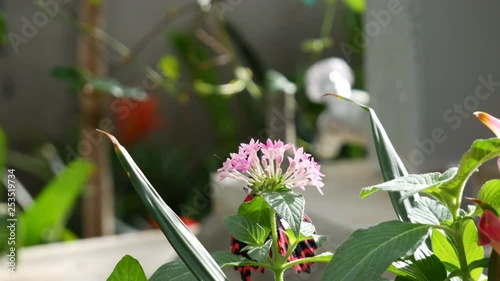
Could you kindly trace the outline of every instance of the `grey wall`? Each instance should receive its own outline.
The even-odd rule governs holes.
[[[366,66],[368,91],[374,96],[374,104],[396,147],[412,171],[419,172],[445,168],[456,163],[475,138],[494,136],[470,113],[480,109],[500,116],[500,83],[491,87],[479,86],[491,75],[491,80],[500,82],[500,39],[497,31],[500,24],[500,19],[495,12],[500,8],[499,1],[483,1],[479,2],[461,1],[367,1],[368,7],[366,11],[365,25],[379,26],[366,36],[371,39],[367,47],[367,55]],[[386,21],[375,15],[390,14],[390,20]],[[396,5],[396,13],[389,12],[388,5]]]
[[[75,96],[66,92],[64,84],[50,77],[49,72],[53,65],[69,65],[75,62],[75,31],[60,18],[62,11],[49,18],[48,23],[39,28],[35,35],[25,44],[20,44],[17,54],[9,44],[5,47],[0,63],[1,79],[13,85],[13,90],[0,94],[0,126],[5,129],[11,141],[30,141],[37,137],[47,135],[49,139],[64,143],[68,142],[75,134],[78,121],[78,108]],[[300,1],[281,0],[277,1],[242,1],[229,1],[233,6],[224,15],[235,24],[261,57],[268,67],[291,74],[306,63],[308,57],[301,54],[300,44],[304,39],[313,38],[318,35],[325,7],[321,1],[313,7],[305,9]],[[169,9],[185,2],[180,0],[175,1],[153,0],[144,1],[122,0],[107,0],[106,4],[107,14],[107,29],[109,33],[129,47],[134,46],[149,28],[161,20]],[[5,1],[10,31],[23,36],[24,17],[33,22],[33,16],[40,11],[32,5],[30,1]],[[140,55],[140,60],[146,65],[154,65],[161,55],[171,51],[165,43],[164,33],[160,33]],[[139,84],[145,75],[141,67],[131,66],[117,71],[116,76],[125,84]],[[180,109],[168,97],[164,96],[162,110],[169,120],[169,126],[175,126],[177,120],[181,115]],[[192,29],[200,14],[193,13],[169,25],[169,29]],[[343,6],[340,5],[335,22],[334,35],[336,41],[343,41]],[[53,0],[70,15],[76,13],[75,0]],[[200,129],[193,137],[198,137],[206,135],[204,131],[211,128],[206,123],[207,118],[200,118],[201,122]],[[200,104],[192,104],[187,109],[200,112],[201,116],[206,117]],[[338,48],[329,53],[339,53]]]

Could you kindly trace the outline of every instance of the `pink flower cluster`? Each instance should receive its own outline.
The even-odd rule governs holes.
[[[290,144],[285,144],[280,140],[272,142],[269,138],[265,143],[261,143],[252,139],[248,144],[241,143],[238,153],[231,153],[229,158],[223,163],[223,167],[217,170],[221,179],[228,177],[238,179],[244,181],[250,189],[263,183],[268,179],[272,179],[277,183],[290,189],[297,187],[303,189],[307,186],[315,186],[322,195],[323,193],[321,189],[324,185],[322,181],[323,174],[320,171],[320,167],[309,154],[304,152],[302,148],[296,149],[294,145]],[[281,166],[285,157],[285,152],[290,149],[293,151],[293,157],[286,156],[289,164],[287,170],[283,173]]]

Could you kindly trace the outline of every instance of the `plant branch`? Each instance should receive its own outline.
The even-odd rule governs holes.
[[[277,231],[278,231],[277,227],[276,214],[274,210],[272,210],[271,215],[271,229],[273,248],[273,258],[274,262],[273,267],[277,264],[279,263],[279,254],[278,235]]]

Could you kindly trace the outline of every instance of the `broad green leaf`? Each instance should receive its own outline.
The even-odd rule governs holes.
[[[98,130],[107,135],[112,141],[121,164],[129,177],[133,186],[143,202],[179,256],[186,264],[193,274],[200,280],[228,280],[214,260],[203,246],[194,235],[167,204],[163,200],[147,179],[123,146],[111,135],[105,132]]]
[[[417,200],[415,200],[415,207],[410,211],[408,215],[414,222],[419,223],[426,224],[439,225],[442,221],[451,220],[452,218],[451,214],[447,208],[438,201],[427,197],[421,197]]]
[[[198,280],[184,263],[183,261],[175,261],[164,264],[157,269],[150,278],[149,281],[163,281],[167,280],[172,281],[193,281]]]
[[[372,134],[374,139],[377,156],[383,177],[386,182],[401,177],[407,176],[408,173],[385,131],[374,110],[371,108],[355,101],[335,94],[329,94],[326,96],[333,96],[339,99],[351,102],[369,112],[371,124]],[[388,192],[393,206],[400,221],[410,222],[408,215],[409,210],[412,208],[413,200],[419,198],[418,194],[413,195],[413,197],[402,200],[402,196],[401,192]]]
[[[88,0],[91,5],[98,6],[102,3],[102,0]]]
[[[366,4],[365,1],[367,0],[344,0],[344,3],[352,10],[358,13],[363,13],[365,9]]]
[[[107,281],[147,281],[147,278],[142,267],[138,261],[134,258],[129,255],[125,255],[119,262],[115,267],[112,273],[107,279]]]
[[[434,252],[439,259],[445,263],[451,264],[456,268],[460,269],[460,262],[455,249],[455,241],[449,239],[438,230],[433,230],[432,237],[432,247]],[[467,263],[469,264],[473,262],[484,258],[484,251],[483,247],[477,245],[478,236],[475,224],[469,219],[464,229],[463,242],[465,250]],[[474,279],[477,281],[482,272],[482,268],[474,269],[471,274]],[[452,271],[449,267],[448,271]]]
[[[158,268],[151,277],[148,281],[163,281],[167,280],[172,281],[190,281],[197,280],[184,263],[183,261],[174,261],[165,264]],[[233,266],[237,266],[248,265],[257,266],[261,264],[250,260],[227,252],[216,252],[211,254],[213,258],[221,268]]]
[[[326,243],[327,237],[328,236],[322,235],[313,234],[312,237],[313,238],[315,242],[317,247],[320,248],[324,243],[325,241]]]
[[[253,221],[243,216],[237,215],[233,215],[224,218],[224,224],[229,231],[236,239],[252,246],[259,246],[263,245],[269,233],[269,229],[265,229],[261,226]]]
[[[302,195],[294,193],[290,189],[285,191],[281,191],[263,192],[262,194],[264,199],[279,216],[289,224],[295,236],[299,237],[301,228],[301,224],[304,212],[305,201]]]
[[[490,139],[481,139],[474,141],[471,147],[462,157],[456,174],[451,178],[442,183],[424,190],[424,192],[435,197],[446,205],[450,210],[453,216],[454,217],[458,216],[462,198],[462,194],[466,183],[471,174],[476,171],[479,166],[485,162],[500,156],[500,138],[492,138]],[[451,197],[455,200],[448,201]]]
[[[476,227],[473,221],[469,220],[466,225],[464,231],[463,241],[466,254],[467,261],[468,265],[475,261],[484,259],[484,247],[477,245],[478,237],[478,232]],[[471,275],[475,280],[478,280],[482,273],[483,269],[482,268],[479,268],[472,270]]]
[[[241,204],[238,210],[238,215],[243,216],[255,222],[264,227],[271,228],[271,224],[270,220],[271,214],[271,209],[268,203],[264,200],[262,196],[258,195],[253,198],[250,202],[245,202]]]
[[[430,225],[415,224],[397,221],[389,221],[371,227],[367,229],[356,230],[346,241],[339,246],[332,260],[328,265],[322,279],[326,281],[374,280],[380,277],[383,273],[396,259],[406,256],[414,251],[420,246],[427,235]]]
[[[165,77],[174,81],[178,79],[180,75],[179,64],[178,60],[175,56],[167,55],[163,55],[160,59],[158,63],[159,68],[161,72]]]
[[[452,244],[454,242],[448,239],[446,235],[439,230],[433,228],[431,239],[432,245],[432,249],[434,253],[445,265],[448,271],[452,272],[453,271],[460,268],[460,264],[457,256],[455,248]]]
[[[457,169],[456,168],[452,168],[443,173],[435,172],[420,175],[414,174],[394,179],[390,181],[368,187],[362,189],[360,196],[361,198],[365,198],[367,196],[380,190],[387,191],[398,191],[402,192],[402,197],[405,198],[412,195],[431,187],[439,184],[453,177],[456,173]]]
[[[7,33],[8,35],[7,26],[7,22],[5,14],[3,11],[0,11],[0,45],[6,44],[8,40],[8,38]]]
[[[499,179],[495,179],[487,182],[482,186],[478,194],[478,198],[477,199],[481,201],[481,203],[485,204],[489,207],[493,209],[498,213],[496,214],[500,214],[500,181]],[[482,210],[480,211],[479,212],[480,207],[478,210],[479,211],[478,216],[482,214]]]
[[[303,220],[300,231],[301,233],[302,234],[307,237],[311,237],[314,234],[315,230],[315,226],[311,223],[304,221]]]
[[[19,219],[23,221],[24,228],[23,232],[24,238],[21,244],[25,246],[34,245],[46,242],[56,241],[61,239],[65,223],[80,194],[83,192],[86,182],[94,170],[94,165],[87,161],[82,159],[76,159],[65,168],[62,173],[52,180],[41,192],[30,207],[26,209]]]
[[[445,280],[447,276],[447,272],[445,267],[441,261],[433,254],[428,250],[418,249],[413,256],[408,259],[401,261],[396,262],[387,270],[405,278],[400,278],[395,280],[429,281],[440,281]]]
[[[301,225],[300,236],[297,242],[297,238],[291,229],[285,229],[286,233],[289,240],[289,245],[292,245],[301,241],[312,239],[317,240],[322,240],[327,237],[322,237],[322,235],[318,235],[314,234],[315,230],[315,226],[311,223],[304,221],[302,221]],[[317,241],[322,243],[325,241]],[[321,245],[317,245],[318,249]]]
[[[254,260],[262,262],[266,262],[266,261],[269,256],[272,244],[272,240],[269,240],[266,242],[261,246],[247,246],[241,250],[248,250],[248,255]]]

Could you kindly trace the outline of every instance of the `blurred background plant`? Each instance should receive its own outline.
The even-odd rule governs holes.
[[[148,228],[152,223],[115,158],[109,159],[110,151],[92,129],[97,127],[113,132],[124,145],[166,202],[180,215],[200,220],[210,212],[210,189],[211,175],[221,163],[220,155],[226,155],[241,142],[253,136],[263,139],[274,133],[269,130],[271,109],[281,106],[282,100],[274,97],[289,93],[293,98],[293,120],[297,142],[313,153],[318,117],[326,106],[310,100],[306,94],[306,73],[310,66],[324,58],[345,55],[344,46],[336,46],[333,27],[340,10],[346,30],[342,42],[353,46],[360,29],[365,0],[295,1],[294,8],[282,13],[289,13],[288,20],[304,11],[320,6],[324,12],[318,33],[310,38],[303,38],[296,67],[283,73],[273,72],[274,66],[263,59],[253,42],[247,40],[244,31],[226,17],[226,13],[233,10],[239,1],[188,1],[168,10],[163,18],[144,32],[131,48],[106,32],[105,1],[87,0],[74,5],[59,5],[54,18],[64,25],[74,28],[80,35],[77,48],[78,63],[74,65],[54,65],[50,74],[65,83],[68,92],[79,95],[80,126],[74,130],[72,146],[44,136],[29,145],[35,153],[21,154],[9,149],[6,167],[18,166],[20,179],[27,173],[30,194],[51,193],[45,189],[32,188],[52,178],[51,165],[65,166],[79,154],[93,162],[97,172],[91,176],[91,185],[95,192],[86,191],[69,223],[69,228],[79,236],[92,236]],[[347,52],[351,70],[350,87],[363,89],[363,50]],[[165,49],[152,66],[142,61],[141,54],[148,51],[149,44],[158,37],[164,37]],[[364,157],[366,148],[362,145],[349,143],[342,146],[340,153],[329,154],[329,159]],[[0,8],[0,43],[7,44],[9,40],[5,14]],[[119,78],[132,69],[139,69],[144,75],[137,81]],[[90,168],[71,169],[81,180],[85,179]],[[34,5],[43,10],[49,9],[50,1],[34,1]],[[55,145],[49,160],[43,155],[48,142]],[[175,112],[164,111],[165,103],[174,104]],[[272,28],[273,32],[282,32],[285,24]],[[172,24],[182,20],[184,29]],[[80,192],[79,188],[72,197],[74,202]],[[173,136],[166,142],[165,135]],[[284,134],[272,136],[284,138]],[[284,45],[275,48],[288,48]]]

